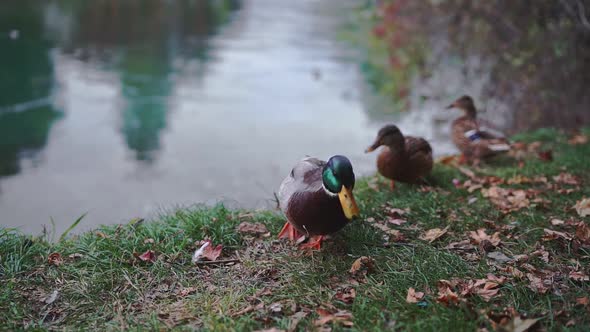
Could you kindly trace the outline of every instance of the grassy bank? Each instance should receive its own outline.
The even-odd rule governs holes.
[[[284,220],[277,212],[230,211],[222,206],[179,211],[158,221],[105,227],[53,243],[4,229],[0,233],[0,330],[25,328],[58,329],[156,329],[167,328],[221,330],[254,330],[275,327],[281,330],[301,330],[321,328],[364,330],[475,330],[479,328],[514,330],[520,324],[531,324],[551,330],[582,330],[590,328],[588,294],[590,287],[588,276],[590,233],[587,227],[588,217],[582,217],[573,206],[584,197],[590,197],[589,181],[590,143],[574,144],[565,136],[550,129],[515,137],[524,143],[514,159],[506,157],[477,169],[437,163],[428,186],[419,187],[399,184],[393,193],[381,177],[362,178],[354,189],[363,217],[326,242],[322,251],[305,254],[291,244],[274,239]],[[192,254],[206,238],[224,247],[216,261],[191,263]],[[547,160],[550,150],[554,161]]]

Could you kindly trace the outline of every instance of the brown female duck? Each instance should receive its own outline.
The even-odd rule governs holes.
[[[398,127],[394,125],[387,125],[379,130],[376,140],[365,152],[371,152],[383,145],[384,147],[379,154],[377,160],[377,168],[380,174],[391,180],[391,188],[394,189],[394,181],[398,181],[406,183],[418,183],[425,176],[429,174],[433,165],[432,150],[430,145],[424,138],[408,136],[404,137]]]
[[[477,163],[482,159],[510,150],[510,146],[505,138],[501,133],[493,131],[489,128],[484,127],[480,121],[476,118],[477,112],[472,98],[468,96],[462,96],[446,108],[457,108],[463,111],[464,115],[454,120],[451,126],[452,131],[451,133],[453,142],[462,153],[461,162],[468,161]]]
[[[320,249],[323,236],[337,231],[344,227],[353,217],[358,216],[359,211],[352,192],[355,182],[355,178],[352,166],[349,160],[343,156],[337,155],[330,158],[327,162],[311,157],[305,158],[295,165],[290,174],[285,178],[281,184],[278,195],[280,207],[287,218],[287,222],[279,234],[279,238],[287,237],[292,240],[297,240],[303,234],[310,237],[309,242],[300,247]]]

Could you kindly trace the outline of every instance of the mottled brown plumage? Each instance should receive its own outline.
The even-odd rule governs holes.
[[[485,128],[477,118],[477,111],[471,97],[464,95],[446,108],[458,108],[464,112],[464,115],[453,121],[451,127],[451,133],[453,142],[461,152],[464,158],[469,161],[474,162],[490,157],[509,150],[510,148],[506,139],[500,134],[493,134],[489,129]]]
[[[417,183],[432,170],[433,163],[431,146],[426,140],[420,137],[404,136],[396,125],[389,125],[384,127],[380,130],[374,143],[365,152],[370,152],[383,145],[383,147],[377,158],[377,168],[380,174],[387,178],[392,180],[392,187],[395,180],[406,183]]]

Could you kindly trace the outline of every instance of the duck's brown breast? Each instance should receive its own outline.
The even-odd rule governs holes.
[[[344,227],[349,221],[345,216],[340,203],[338,196],[329,196],[322,187],[319,191],[311,192],[299,192],[294,194],[289,201],[286,213],[289,222],[300,232],[307,235],[324,235],[333,233]]]

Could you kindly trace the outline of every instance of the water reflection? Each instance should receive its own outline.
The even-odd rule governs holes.
[[[38,232],[52,217],[59,233],[84,212],[89,212],[77,231],[103,223],[119,223],[134,217],[152,217],[164,208],[222,201],[234,207],[268,208],[278,185],[297,160],[306,155],[326,158],[335,154],[348,155],[359,176],[374,172],[374,156],[362,152],[384,121],[392,121],[392,116],[374,121],[366,111],[364,82],[357,69],[357,53],[346,44],[335,42],[338,29],[357,4],[357,0],[303,1],[247,0],[242,2],[223,0],[147,1],[49,1],[33,8],[24,1],[9,0],[14,11],[34,12],[39,36],[44,36],[47,45],[34,56],[49,56],[49,67],[53,71],[46,108],[59,110],[62,117],[48,126],[42,164],[34,168],[22,167],[18,175],[1,179],[0,217],[4,226],[17,226],[28,232]],[[418,122],[402,129],[429,137],[433,130],[427,122]],[[14,20],[3,31],[29,29]],[[444,145],[433,142],[437,153],[445,153]],[[43,118],[35,112],[35,119],[25,121],[29,125]]]
[[[215,32],[220,24],[227,22],[230,12],[239,8],[239,2],[230,0],[226,1],[181,1],[168,3],[154,0],[148,1],[121,1],[110,1],[86,2],[75,7],[51,7],[53,17],[60,20],[65,16],[73,17],[74,21],[67,28],[69,39],[61,38],[60,46],[66,53],[84,61],[97,64],[117,73],[120,79],[124,106],[121,113],[122,121],[121,131],[129,148],[134,151],[134,158],[140,161],[153,161],[160,146],[160,133],[166,127],[169,98],[176,72],[173,62],[191,58],[203,62],[208,60],[208,40]]]
[[[51,43],[43,37],[42,11],[26,0],[18,8],[10,6],[4,1],[0,6],[0,57],[2,72],[0,76],[0,132],[2,136],[0,140],[0,176],[16,175],[21,169],[21,160],[26,159],[38,163],[38,153],[46,144],[53,121],[58,118],[59,113],[51,107],[49,99],[52,92],[53,78],[53,70],[50,57]]]

